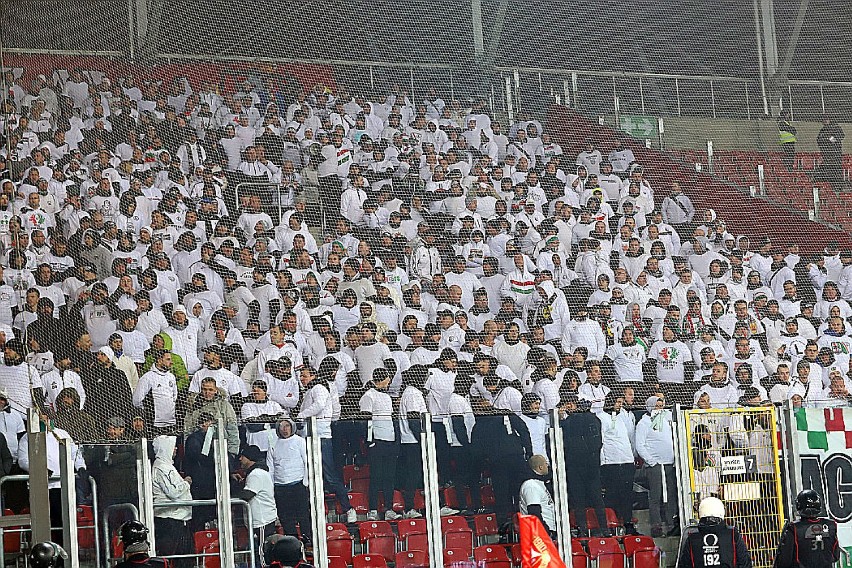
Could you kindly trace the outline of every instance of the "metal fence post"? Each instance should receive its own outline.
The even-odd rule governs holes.
[[[323,473],[321,439],[318,432],[316,417],[311,417],[307,423],[307,454],[309,481],[309,493],[314,554],[314,565],[318,568],[328,568],[328,560],[325,519],[325,508],[323,484]]]
[[[812,189],[813,193],[814,209],[814,215],[816,219],[820,219],[820,192],[819,187],[815,186]]]
[[[712,117],[716,119],[715,97],[715,93],[713,80],[709,81],[709,82],[711,98],[711,105]]]
[[[47,445],[46,432],[41,431],[41,420],[36,409],[32,408],[28,412],[28,440],[30,493],[29,498],[31,519],[32,537],[33,542],[39,542],[51,540],[50,522],[50,510],[48,486]]]
[[[154,526],[153,499],[153,494],[151,474],[151,463],[148,453],[148,439],[144,437],[138,441],[139,446],[137,450],[137,475],[139,490],[139,519],[149,530],[150,553],[152,556],[156,555],[156,538]]]
[[[688,434],[681,431],[684,427],[685,419],[681,405],[676,405],[674,413],[674,424],[672,430],[674,438],[675,458],[675,468],[679,491],[678,502],[680,522],[682,530],[689,525],[693,515],[690,505],[692,503],[691,486],[689,475],[689,465],[685,462],[692,458],[688,452],[687,442]]]
[[[764,165],[760,164],[757,167],[759,190],[761,196],[766,196],[765,177],[765,170]]]
[[[217,490],[218,527],[220,546],[220,563],[223,568],[234,568],[234,559],[233,524],[231,502],[229,458],[227,442],[225,435],[224,424],[220,421],[216,426],[216,435],[213,441],[216,462],[215,475]],[[249,526],[249,531],[254,531],[253,527]],[[252,551],[253,555],[257,551]]]
[[[59,444],[60,478],[63,528],[64,549],[68,552],[70,568],[79,568],[80,564],[76,509],[77,508],[76,497],[75,472],[74,467],[76,456],[73,440],[65,438],[58,440]]]
[[[713,172],[713,142],[709,140],[707,142],[707,160],[708,172],[712,174]]]
[[[679,88],[679,81],[677,77],[675,79],[675,92],[676,96],[677,114],[678,116],[682,116],[681,109],[681,104]]]
[[[550,423],[549,434],[551,442],[551,453],[550,457],[553,480],[555,510],[557,521],[557,543],[567,568],[572,568],[573,564],[572,551],[567,480],[563,437],[558,408],[550,411]]]
[[[513,103],[511,77],[507,76],[504,77],[504,84],[506,99],[506,108],[509,122],[511,125],[514,121],[514,108]]]
[[[426,515],[429,555],[429,568],[443,568],[443,552],[437,469],[437,462],[434,432],[432,428],[432,417],[430,413],[421,413],[421,444],[422,460],[424,468],[424,497],[426,508]]]

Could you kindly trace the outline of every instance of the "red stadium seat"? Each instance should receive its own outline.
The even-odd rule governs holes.
[[[397,553],[395,556],[395,568],[427,568],[429,564],[428,552],[420,550],[410,550]]]
[[[95,521],[92,506],[82,505],[77,507],[77,512],[76,512],[78,528],[78,543],[80,548],[89,549],[93,549],[95,544],[94,535],[94,527]],[[20,534],[18,533],[10,533],[13,534]]]
[[[428,546],[427,527],[425,519],[408,519],[400,520],[397,525],[399,543],[401,549],[410,551],[417,550],[428,551]]]
[[[332,556],[328,556],[329,564],[329,568],[348,568],[349,564],[348,564],[346,559],[340,557]]]
[[[327,528],[326,535],[328,554],[331,558],[332,556],[342,558],[346,564],[351,564],[353,556],[353,539],[349,532],[345,528],[345,524],[343,529],[334,527],[341,524],[328,523]]]
[[[450,548],[445,548],[443,551],[443,564],[445,567],[462,562],[467,563],[470,558],[470,552],[463,548],[462,549]]]
[[[492,485],[483,485],[480,489],[480,493],[481,503],[483,507],[492,508],[496,505],[496,501]]]
[[[386,521],[368,521],[359,523],[359,532],[361,543],[365,545],[365,553],[373,555],[380,555],[384,557],[386,561],[393,561],[397,546],[396,537],[390,524]]]
[[[3,539],[4,552],[11,554],[14,553],[20,553],[22,549],[21,535],[23,534],[15,529],[20,529],[24,527],[21,527],[16,526],[7,528],[4,532]],[[14,515],[14,512],[10,509],[6,508],[4,511],[4,516]]]
[[[481,514],[473,516],[474,524],[474,533],[477,540],[477,544],[486,544],[496,542],[499,538],[499,529],[495,514]]]
[[[661,568],[662,553],[652,538],[648,536],[637,535],[624,537],[623,542],[624,548],[628,559],[631,563],[633,568]]]
[[[194,543],[196,552],[201,552],[204,548],[204,547],[213,542],[218,542],[219,538],[219,535],[217,531],[211,531],[199,531],[194,534]]]
[[[508,561],[510,560],[505,548],[499,546],[483,545],[475,548],[473,555],[475,561]]]
[[[522,556],[521,547],[519,543],[511,545],[511,555],[512,563],[515,568],[518,568],[522,566]]]
[[[582,540],[578,538],[572,538],[572,562],[573,568],[588,568],[590,561],[589,555],[584,548]]]
[[[384,557],[380,555],[363,554],[354,555],[352,563],[353,568],[387,568],[387,563]]]
[[[611,529],[617,529],[623,525],[618,519],[614,510],[610,508],[605,508],[606,515],[607,527]],[[587,508],[586,513],[587,526],[591,530],[600,528],[596,514],[593,508]]]
[[[359,466],[349,464],[343,467],[343,477],[344,483],[348,486],[351,491],[367,494],[369,490],[370,474],[369,465]]]
[[[219,555],[220,549],[219,540],[207,543],[202,549],[201,554],[209,554],[209,556],[203,556],[203,564],[204,568],[220,568],[221,565]]]
[[[593,538],[589,539],[587,545],[590,558],[597,561],[597,568],[625,568],[625,555],[620,546],[617,539],[613,537],[607,538]]]
[[[470,551],[473,549],[473,532],[470,528],[465,518],[460,516],[450,516],[441,518],[441,528],[444,539],[444,548],[464,549]]]
[[[368,503],[366,493],[358,492],[350,492],[347,494],[349,495],[350,505],[355,509],[357,514],[361,516],[366,516],[368,509]],[[336,511],[338,516],[343,515],[343,512],[339,502],[336,502]]]

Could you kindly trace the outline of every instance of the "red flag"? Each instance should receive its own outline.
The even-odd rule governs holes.
[[[522,562],[522,568],[566,568],[565,564],[560,556],[556,547],[538,517],[531,515],[518,515],[519,519],[520,539]]]

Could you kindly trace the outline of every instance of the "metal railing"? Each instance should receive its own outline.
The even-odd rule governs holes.
[[[78,530],[85,529],[92,529],[94,532],[94,544],[95,558],[100,559],[100,535],[97,521],[98,515],[98,496],[97,483],[94,478],[89,477],[92,489],[92,499],[93,521],[93,525],[77,525]],[[0,525],[0,568],[6,565],[4,539],[4,534],[8,532],[15,533],[19,533],[22,538],[24,533],[30,532],[29,524],[19,525],[19,528],[5,528]],[[14,481],[29,481],[30,476],[26,474],[19,474],[15,475],[10,475],[0,478],[0,517],[4,517],[5,503],[3,488],[4,484]],[[50,477],[49,481],[53,482],[57,481],[61,481],[60,477]],[[63,527],[51,527],[51,531],[58,530],[62,530]]]

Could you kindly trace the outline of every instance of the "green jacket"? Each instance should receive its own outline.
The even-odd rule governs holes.
[[[172,367],[171,371],[176,378],[178,390],[185,391],[189,388],[190,378],[186,367],[182,357],[172,352],[171,354],[172,362]],[[140,376],[150,370],[154,363],[153,354],[153,347],[145,352],[145,359]],[[169,335],[164,332],[157,334],[163,339],[165,349],[171,352],[173,343]]]

